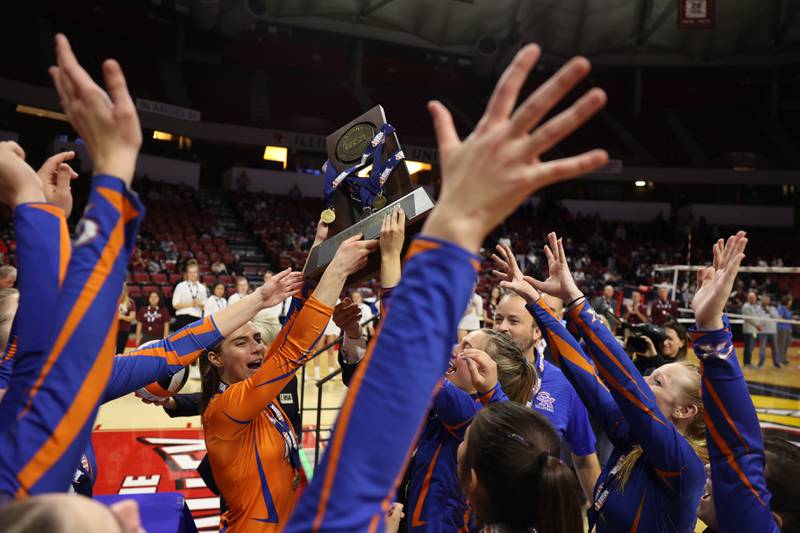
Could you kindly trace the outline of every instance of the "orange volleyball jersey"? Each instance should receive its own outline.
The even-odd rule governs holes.
[[[300,465],[296,455],[296,437],[287,418],[275,400],[282,389],[308,357],[323,334],[333,310],[311,296],[300,311],[292,314],[278,337],[273,343],[262,367],[248,379],[231,385],[212,399],[203,416],[205,439],[214,478],[230,510],[223,516],[221,530],[235,532],[277,532],[285,523],[295,506],[297,494],[296,483]]]

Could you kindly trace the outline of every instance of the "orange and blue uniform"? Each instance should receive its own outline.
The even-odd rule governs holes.
[[[455,343],[457,325],[472,293],[480,261],[478,257],[447,241],[419,236],[412,243],[407,253],[402,281],[393,290],[392,301],[373,340],[350,385],[325,455],[315,475],[285,529],[289,533],[328,531],[383,531],[385,514],[401,480],[412,449],[420,433],[433,397],[450,361],[452,347]]]
[[[214,478],[229,508],[222,518],[221,529],[242,532],[254,531],[263,532],[278,531],[284,526],[296,503],[300,468],[296,436],[287,417],[277,402],[278,394],[307,360],[313,349],[322,336],[333,311],[312,296],[300,308],[297,304],[298,298],[293,299],[293,308],[279,335],[273,343],[260,369],[247,379],[230,385],[221,384],[219,393],[212,398],[202,417],[207,450]]]
[[[78,227],[77,235],[48,327],[29,331],[23,327],[29,315],[25,314],[18,320],[16,360],[8,393],[13,401],[0,403],[0,425],[8,423],[0,436],[0,495],[4,499],[48,492],[67,491],[73,476],[74,469],[89,441],[91,427],[112,369],[117,326],[117,307],[126,269],[144,211],[139,199],[121,179],[97,174],[93,179],[88,206]],[[23,348],[32,334],[48,339],[40,356]],[[26,293],[20,293],[21,305],[25,305]]]
[[[569,330],[582,338],[591,354],[591,362],[575,340],[541,299],[538,304],[529,307],[545,336],[554,359],[575,388],[587,408],[601,424],[614,447],[611,457],[599,476],[592,505],[589,510],[589,524],[600,533],[611,531],[650,532],[691,532],[696,522],[696,510],[705,482],[703,463],[685,438],[670,421],[665,418],[656,404],[655,397],[620,344],[600,321],[592,308],[584,301],[566,312]],[[620,490],[618,474],[623,460],[638,445],[642,447],[643,455],[635,464],[624,490]]]
[[[47,327],[43,327],[43,321],[51,318],[55,312],[58,292],[71,256],[71,246],[69,234],[63,211],[54,205],[43,203],[28,203],[16,207],[13,214],[17,249],[17,262],[19,269],[18,285],[20,294],[19,307],[12,323],[8,343],[0,357],[0,389],[8,389],[14,371],[17,383],[28,383],[34,380],[43,363],[50,340]],[[11,406],[17,406],[25,400],[26,387],[18,386],[6,393],[0,417],[4,414],[7,418],[0,419],[0,431],[10,428],[13,419]],[[21,364],[15,367],[16,360],[22,360]],[[24,334],[20,340],[19,331]]]
[[[457,466],[457,450],[475,414],[485,405],[508,400],[499,383],[490,391],[480,396],[468,394],[445,379],[441,389],[435,397],[414,457],[408,494],[409,507],[406,511],[410,532],[453,532],[461,529],[470,530],[474,524],[459,482]]]
[[[781,529],[776,523],[770,507],[771,494],[765,482],[765,455],[761,428],[732,341],[732,336],[727,319],[725,329],[712,331],[690,330],[695,352],[701,362],[702,374],[702,395],[705,409],[707,426],[707,440],[710,458],[714,502],[717,512],[719,532],[754,531],[769,533],[778,533]]]

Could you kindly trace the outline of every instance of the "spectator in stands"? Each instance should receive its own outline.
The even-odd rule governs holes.
[[[374,314],[369,306],[363,301],[363,297],[361,291],[358,289],[352,289],[349,295],[353,303],[360,307],[361,313],[361,324],[373,318]],[[368,338],[374,337],[375,333],[374,324],[371,320],[367,325],[363,326],[362,330],[362,334]]]
[[[610,285],[605,285],[603,289],[603,293],[601,297],[596,298],[592,305],[594,309],[599,315],[604,316],[609,311],[615,316],[617,316],[616,302],[614,299],[615,288]]]
[[[177,249],[173,241],[168,239],[161,242],[161,248],[165,255],[165,259],[169,261],[178,261],[179,255]]]
[[[17,274],[17,269],[10,265],[0,266],[0,289],[7,288],[12,288],[16,282]]]
[[[242,276],[238,276],[236,279],[236,292],[228,298],[228,304],[231,305],[236,302],[243,298],[249,294],[249,284],[248,279]]]
[[[480,329],[479,309],[482,308],[482,299],[474,291],[472,296],[461,320],[458,325],[458,337],[459,341],[465,337],[468,333]]]
[[[197,261],[191,260],[186,264],[185,275],[185,280],[178,283],[173,293],[172,303],[173,307],[176,311],[175,326],[176,330],[186,326],[196,320],[202,318],[204,306],[208,296],[206,287],[198,281],[199,277],[199,271]],[[199,367],[195,364],[190,367],[190,377],[193,379],[200,379]]]
[[[759,333],[759,369],[764,365],[766,358],[766,344],[770,345],[774,367],[779,368],[782,366],[780,353],[777,347],[777,323],[772,320],[764,320],[762,324],[762,328]],[[771,303],[770,297],[766,294],[762,294],[760,301],[762,317],[775,319],[779,317],[777,310]]]
[[[227,268],[225,264],[222,260],[222,258],[217,258],[212,264],[210,268],[212,272],[216,275],[227,275],[228,273]]]
[[[129,296],[127,283],[124,283],[119,303],[118,314],[118,330],[116,348],[116,353],[120,354],[124,352],[128,342],[131,326],[136,317],[136,307],[134,301]]]
[[[171,317],[166,307],[162,306],[160,294],[156,291],[151,291],[148,295],[148,306],[140,307],[137,313],[136,318],[137,323],[136,330],[135,344],[139,347],[143,343],[155,340],[159,340],[165,338],[169,335]]]
[[[788,356],[792,341],[792,324],[784,323],[779,323],[777,327],[777,343],[780,356],[780,362],[786,367],[789,363]],[[790,321],[793,317],[791,310],[793,302],[792,294],[786,294],[781,298],[780,305],[777,310],[779,317]]]
[[[132,267],[134,271],[142,271],[147,270],[148,264],[147,260],[143,257],[142,252],[140,248],[135,248],[132,261]]]
[[[657,325],[662,325],[669,321],[677,319],[678,315],[678,306],[675,301],[669,299],[669,288],[665,285],[658,286],[658,299],[652,304],[650,313],[651,321]]]
[[[492,327],[494,321],[494,317],[501,295],[501,291],[499,286],[494,286],[491,291],[488,301],[487,308],[484,313],[484,319],[487,327]]]
[[[631,294],[631,303],[626,305],[626,310],[623,317],[628,323],[632,324],[645,323],[649,321],[649,318],[647,314],[647,308],[644,303],[640,291],[634,290]]]
[[[147,262],[147,270],[152,274],[160,273],[165,270],[165,265],[153,257],[151,257]]]
[[[208,316],[219,310],[228,306],[228,302],[225,297],[225,283],[218,281],[213,286],[212,294],[205,303],[204,310],[204,316]]]
[[[745,316],[742,329],[744,337],[744,347],[743,362],[745,368],[753,368],[751,363],[752,359],[752,354],[758,335],[762,328],[762,321],[758,318],[760,315],[760,308],[757,304],[757,293],[750,291],[747,296],[747,301],[743,305],[741,309],[741,314]]]

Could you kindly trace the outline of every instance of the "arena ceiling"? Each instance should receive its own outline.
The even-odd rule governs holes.
[[[191,6],[196,24],[211,29],[214,25],[230,36],[250,28],[258,21],[375,39],[467,56],[478,64],[489,62],[494,69],[503,65],[523,43],[538,42],[552,61],[559,62],[578,53],[590,56],[594,64],[654,66],[658,65],[757,66],[800,64],[800,0],[701,0],[713,5],[713,29],[678,28],[678,10],[692,0],[193,0]],[[478,53],[479,41],[487,53]]]

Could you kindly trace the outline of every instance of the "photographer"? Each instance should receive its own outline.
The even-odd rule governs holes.
[[[665,364],[682,360],[686,357],[688,345],[688,334],[685,327],[674,321],[670,321],[660,326],[649,324],[629,327],[630,333],[625,345],[627,351],[633,358],[635,365],[643,376],[649,375],[655,369]],[[655,347],[660,344],[660,350]]]

